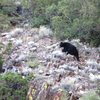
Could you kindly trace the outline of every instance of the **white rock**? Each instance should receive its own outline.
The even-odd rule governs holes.
[[[22,45],[22,41],[23,42],[21,39],[17,40],[17,38],[14,42],[14,45],[17,46]]]
[[[65,65],[60,65],[59,68],[63,68],[64,69],[68,68],[68,65],[64,64]]]
[[[52,31],[51,29],[44,26],[40,26],[39,33],[39,37],[50,36],[51,36],[53,32]]]
[[[95,61],[97,60],[89,59],[86,61],[86,64],[91,65],[96,65],[99,64]]]
[[[42,74],[43,72],[43,70],[39,70],[39,74]]]
[[[8,32],[4,32],[6,33],[1,33],[2,38],[4,36],[6,36],[10,33]]]
[[[9,39],[12,37],[11,34],[9,34],[5,36],[8,40]]]
[[[36,51],[37,49],[37,47],[32,47],[34,48],[30,48],[30,51]]]
[[[65,84],[64,83],[66,84],[73,85],[74,85],[76,80],[76,78],[74,77],[67,77],[64,79],[62,79],[61,83]]]
[[[63,69],[56,69],[55,72],[59,73],[61,75],[65,74],[67,72]]]
[[[81,39],[74,39],[70,42],[78,42],[79,44],[80,40]]]
[[[12,41],[16,41],[15,38],[10,38],[9,41],[14,42]]]
[[[20,1],[16,1],[15,3],[16,5],[20,5],[22,3]]]
[[[34,41],[29,41],[28,44],[29,48],[34,47],[38,47],[40,45],[38,43],[34,43]]]
[[[93,75],[91,72],[89,76],[89,77],[91,81],[93,81],[100,80],[100,75]]]
[[[58,46],[60,44],[58,43],[45,47],[48,49],[52,49]]]
[[[28,72],[32,72],[32,69],[28,67],[23,67],[23,72],[22,70],[23,73]]]
[[[19,55],[19,57],[15,60],[17,61],[21,61],[24,60],[22,61],[26,60],[27,56],[23,54]]]
[[[10,32],[18,33],[22,33],[23,31],[23,29],[21,28],[16,28],[14,29]]]
[[[14,37],[18,35],[23,33],[23,29],[21,28],[16,28],[14,29],[10,32],[8,33],[12,36],[10,37]]]
[[[30,41],[29,40],[28,45],[34,45],[35,44],[34,41]]]
[[[30,31],[31,35],[38,34],[39,33],[39,29],[37,28],[31,28]]]
[[[64,55],[65,54],[61,52],[63,51],[57,50],[55,51],[53,51],[52,54],[53,57],[63,57]]]

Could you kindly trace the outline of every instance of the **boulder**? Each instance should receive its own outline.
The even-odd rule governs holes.
[[[43,26],[40,26],[39,33],[39,37],[41,38],[46,37],[50,37],[52,34],[53,33],[51,29],[47,27]]]

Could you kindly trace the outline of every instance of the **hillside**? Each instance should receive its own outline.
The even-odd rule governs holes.
[[[100,0],[16,0],[0,0],[0,100],[100,100]],[[61,42],[67,42],[73,45],[72,49],[66,45],[66,49],[61,48]],[[79,52],[79,62],[75,57]]]
[[[3,52],[4,48],[0,50],[2,50],[4,59],[3,69],[5,69],[5,72],[1,75],[5,75],[5,73],[10,72],[18,73],[19,74],[23,76],[21,77],[26,77],[31,74],[33,75],[34,79],[31,80],[29,85],[28,98],[34,98],[31,100],[37,100],[35,99],[44,100],[58,100],[53,98],[60,98],[60,100],[68,100],[65,98],[74,98],[69,100],[78,100],[75,98],[78,98],[89,91],[92,91],[97,90],[100,84],[100,48],[92,48],[79,42],[79,40],[75,40],[69,41],[71,43],[75,45],[78,49],[79,50],[80,62],[79,62],[73,58],[73,56],[62,53],[61,48],[60,50],[59,45],[60,41],[58,41],[53,37],[52,36],[52,31],[48,28],[42,26],[39,28],[26,28],[28,29],[21,28],[17,28],[10,31],[11,32],[2,33],[1,36],[0,40],[3,46],[4,47],[6,48],[10,42],[12,45],[10,50],[9,53],[5,52]],[[94,92],[92,94],[96,95]]]

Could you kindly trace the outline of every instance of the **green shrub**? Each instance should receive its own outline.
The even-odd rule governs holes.
[[[35,27],[39,27],[41,25],[45,25],[50,24],[50,17],[51,17],[53,16],[51,15],[55,13],[55,9],[57,9],[53,7],[56,7],[54,5],[58,3],[59,0],[34,0],[33,2],[32,0],[33,14],[33,20],[32,24],[33,22],[32,26]],[[50,14],[51,16],[49,16]],[[52,13],[49,13],[50,12]]]
[[[5,52],[8,54],[10,54],[12,49],[12,45],[13,46],[11,41],[10,40],[6,48]]]
[[[39,17],[34,17],[32,21],[32,26],[35,27],[39,27],[41,25],[45,25],[46,23],[46,22],[43,16],[37,16]]]
[[[13,20],[17,23],[15,24],[19,24],[20,20],[24,20],[23,19],[22,17],[24,16],[18,15],[18,13],[16,11],[18,5],[15,3],[18,1],[13,0],[0,0],[0,31],[3,31],[1,32],[6,31],[7,31],[14,26],[11,24],[11,20],[12,22]],[[18,2],[21,2],[21,6],[27,8],[29,8],[30,4],[29,6],[30,3],[29,0],[25,0],[23,1],[24,0]]]
[[[5,31],[5,30],[9,29],[10,25],[9,27],[9,23],[8,16],[1,13],[0,14],[0,29],[1,31]]]
[[[39,62],[37,59],[32,59],[34,60],[29,60],[27,63],[30,68],[34,68],[38,67],[40,63]]]
[[[2,72],[2,70],[3,62],[4,62],[2,57],[0,55],[0,72]]]
[[[82,96],[79,100],[100,100],[100,98],[96,93],[95,91],[90,91],[92,92],[89,92]]]
[[[3,55],[4,54],[6,53],[8,56],[11,52],[12,48],[12,42],[9,42],[7,46],[6,45],[6,49],[2,43],[0,43],[0,52],[1,50],[0,55],[0,72],[2,72],[3,71],[2,66],[3,66],[4,60],[5,59]]]
[[[2,72],[2,71],[3,61],[4,63],[2,56],[2,52],[0,55],[0,72]],[[0,45],[0,52],[3,47],[3,44],[1,42]]]
[[[100,13],[100,0],[96,0],[94,3],[94,0],[88,0],[85,2],[82,0],[51,0],[53,1],[47,0],[35,0],[33,3],[33,26],[38,26],[45,24],[51,25],[49,26],[54,30],[54,34],[57,38],[62,39],[71,38],[69,39],[77,38],[82,39],[80,38],[85,38],[85,42],[89,42],[91,46],[92,45],[95,46],[99,46],[100,42],[100,36],[94,35],[96,36],[91,37],[90,32],[93,27],[100,26],[100,17],[99,19]]]
[[[56,16],[52,18],[52,27],[54,30],[54,35],[60,38],[60,39],[64,39],[65,35],[67,36],[68,34],[66,30],[66,21],[62,19],[64,18],[61,16]]]
[[[46,17],[48,21],[48,24],[50,24],[52,19],[52,17],[59,15],[58,14],[57,6],[55,4],[51,4],[53,5],[47,7],[45,13]]]
[[[100,81],[98,79],[97,81],[97,92],[100,97]]]
[[[0,75],[0,99],[3,100],[26,100],[26,97],[28,89],[28,83],[30,79],[28,79],[33,77],[23,78],[21,77],[23,76],[13,73],[7,73],[3,75]]]

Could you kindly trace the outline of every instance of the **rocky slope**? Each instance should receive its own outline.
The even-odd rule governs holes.
[[[62,53],[60,47],[59,49],[59,44],[60,42],[55,39],[52,35],[52,31],[48,28],[42,26],[39,28],[18,28],[14,29],[9,32],[3,33],[0,34],[0,41],[2,44],[4,48],[1,48],[1,53],[3,53],[3,56],[5,60],[3,67],[6,71],[3,73],[10,72],[16,72],[22,75],[22,76],[26,76],[30,74],[30,73],[34,74],[35,78],[35,79],[30,82],[29,89],[27,97],[28,100],[78,100],[80,96],[81,96],[89,91],[97,89],[98,86],[100,86],[100,48],[92,48],[85,45],[84,45],[78,41],[80,40],[75,40],[69,41],[78,48],[80,57],[80,62],[77,62],[73,57],[73,56]],[[12,44],[11,49],[9,53],[5,53],[4,50],[8,45],[10,43]]]

